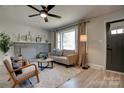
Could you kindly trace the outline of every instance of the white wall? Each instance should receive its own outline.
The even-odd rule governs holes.
[[[93,18],[89,21],[91,22],[87,24],[88,38],[88,56],[89,64],[92,66],[106,68],[106,25],[105,27],[106,22],[112,21],[120,19],[124,19],[124,10],[120,10],[120,11],[115,12],[101,16],[94,18]]]
[[[44,42],[45,39],[48,39],[50,42],[50,32],[48,31],[43,30],[39,28],[33,27],[27,25],[19,24],[15,22],[11,21],[11,22],[6,21],[8,22],[4,21],[0,21],[0,32],[4,32],[8,34],[12,39],[13,37],[14,36],[18,36],[19,32],[21,35],[25,35],[29,33],[30,32],[34,40],[35,40],[35,37],[39,35],[44,36],[45,34],[46,38],[42,38]],[[3,55],[1,51],[0,52],[0,65],[2,63]]]
[[[37,28],[29,26],[25,25],[27,26],[21,24],[11,23],[6,23],[0,22],[0,32],[4,32],[10,35],[11,38],[13,38],[13,36],[18,36],[19,32],[21,35],[26,35],[30,32],[32,36],[33,40],[35,40],[35,37],[39,35],[43,37],[42,40],[44,41],[45,40],[44,35],[45,35],[47,39],[50,39],[49,34],[50,32],[49,31],[45,31],[39,28]]]

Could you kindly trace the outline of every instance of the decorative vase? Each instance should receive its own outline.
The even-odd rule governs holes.
[[[15,42],[17,41],[17,38],[15,34],[13,34],[12,41]]]
[[[41,42],[42,40],[42,39],[38,34],[38,37],[36,37],[36,42]]]
[[[48,43],[48,40],[45,40],[46,43]]]
[[[19,32],[18,37],[18,39],[16,40],[21,41],[21,36]]]
[[[30,32],[29,33],[26,38],[27,38],[28,43],[29,42],[33,40],[32,39]]]

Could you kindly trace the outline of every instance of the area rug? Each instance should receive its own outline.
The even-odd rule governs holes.
[[[39,77],[40,78],[40,82],[38,83],[37,84],[37,79],[34,77],[30,79],[31,83],[28,82],[30,81],[26,81],[21,84],[22,85],[20,85],[16,87],[23,88],[33,88],[31,87],[38,88],[57,88],[63,84],[67,81],[76,76],[82,71],[82,69],[78,67],[72,67],[66,68],[65,66],[58,64],[54,63],[54,65],[53,69],[45,69],[42,71],[40,71]],[[11,87],[11,83],[9,80],[9,82],[7,81],[8,77],[4,70],[5,68],[2,67],[4,66],[0,67],[0,87]],[[38,69],[40,70],[40,68]]]

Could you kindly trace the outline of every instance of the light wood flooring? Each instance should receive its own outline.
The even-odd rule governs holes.
[[[104,70],[99,70],[90,68],[90,69],[84,71],[84,70],[76,76],[65,82],[63,85],[62,85],[58,87],[65,88],[124,88],[124,74],[121,74],[117,73]]]

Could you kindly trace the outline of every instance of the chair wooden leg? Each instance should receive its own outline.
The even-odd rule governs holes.
[[[13,88],[15,88],[16,84],[15,82],[12,87]]]
[[[40,82],[38,74],[36,76],[37,78],[37,82]]]

